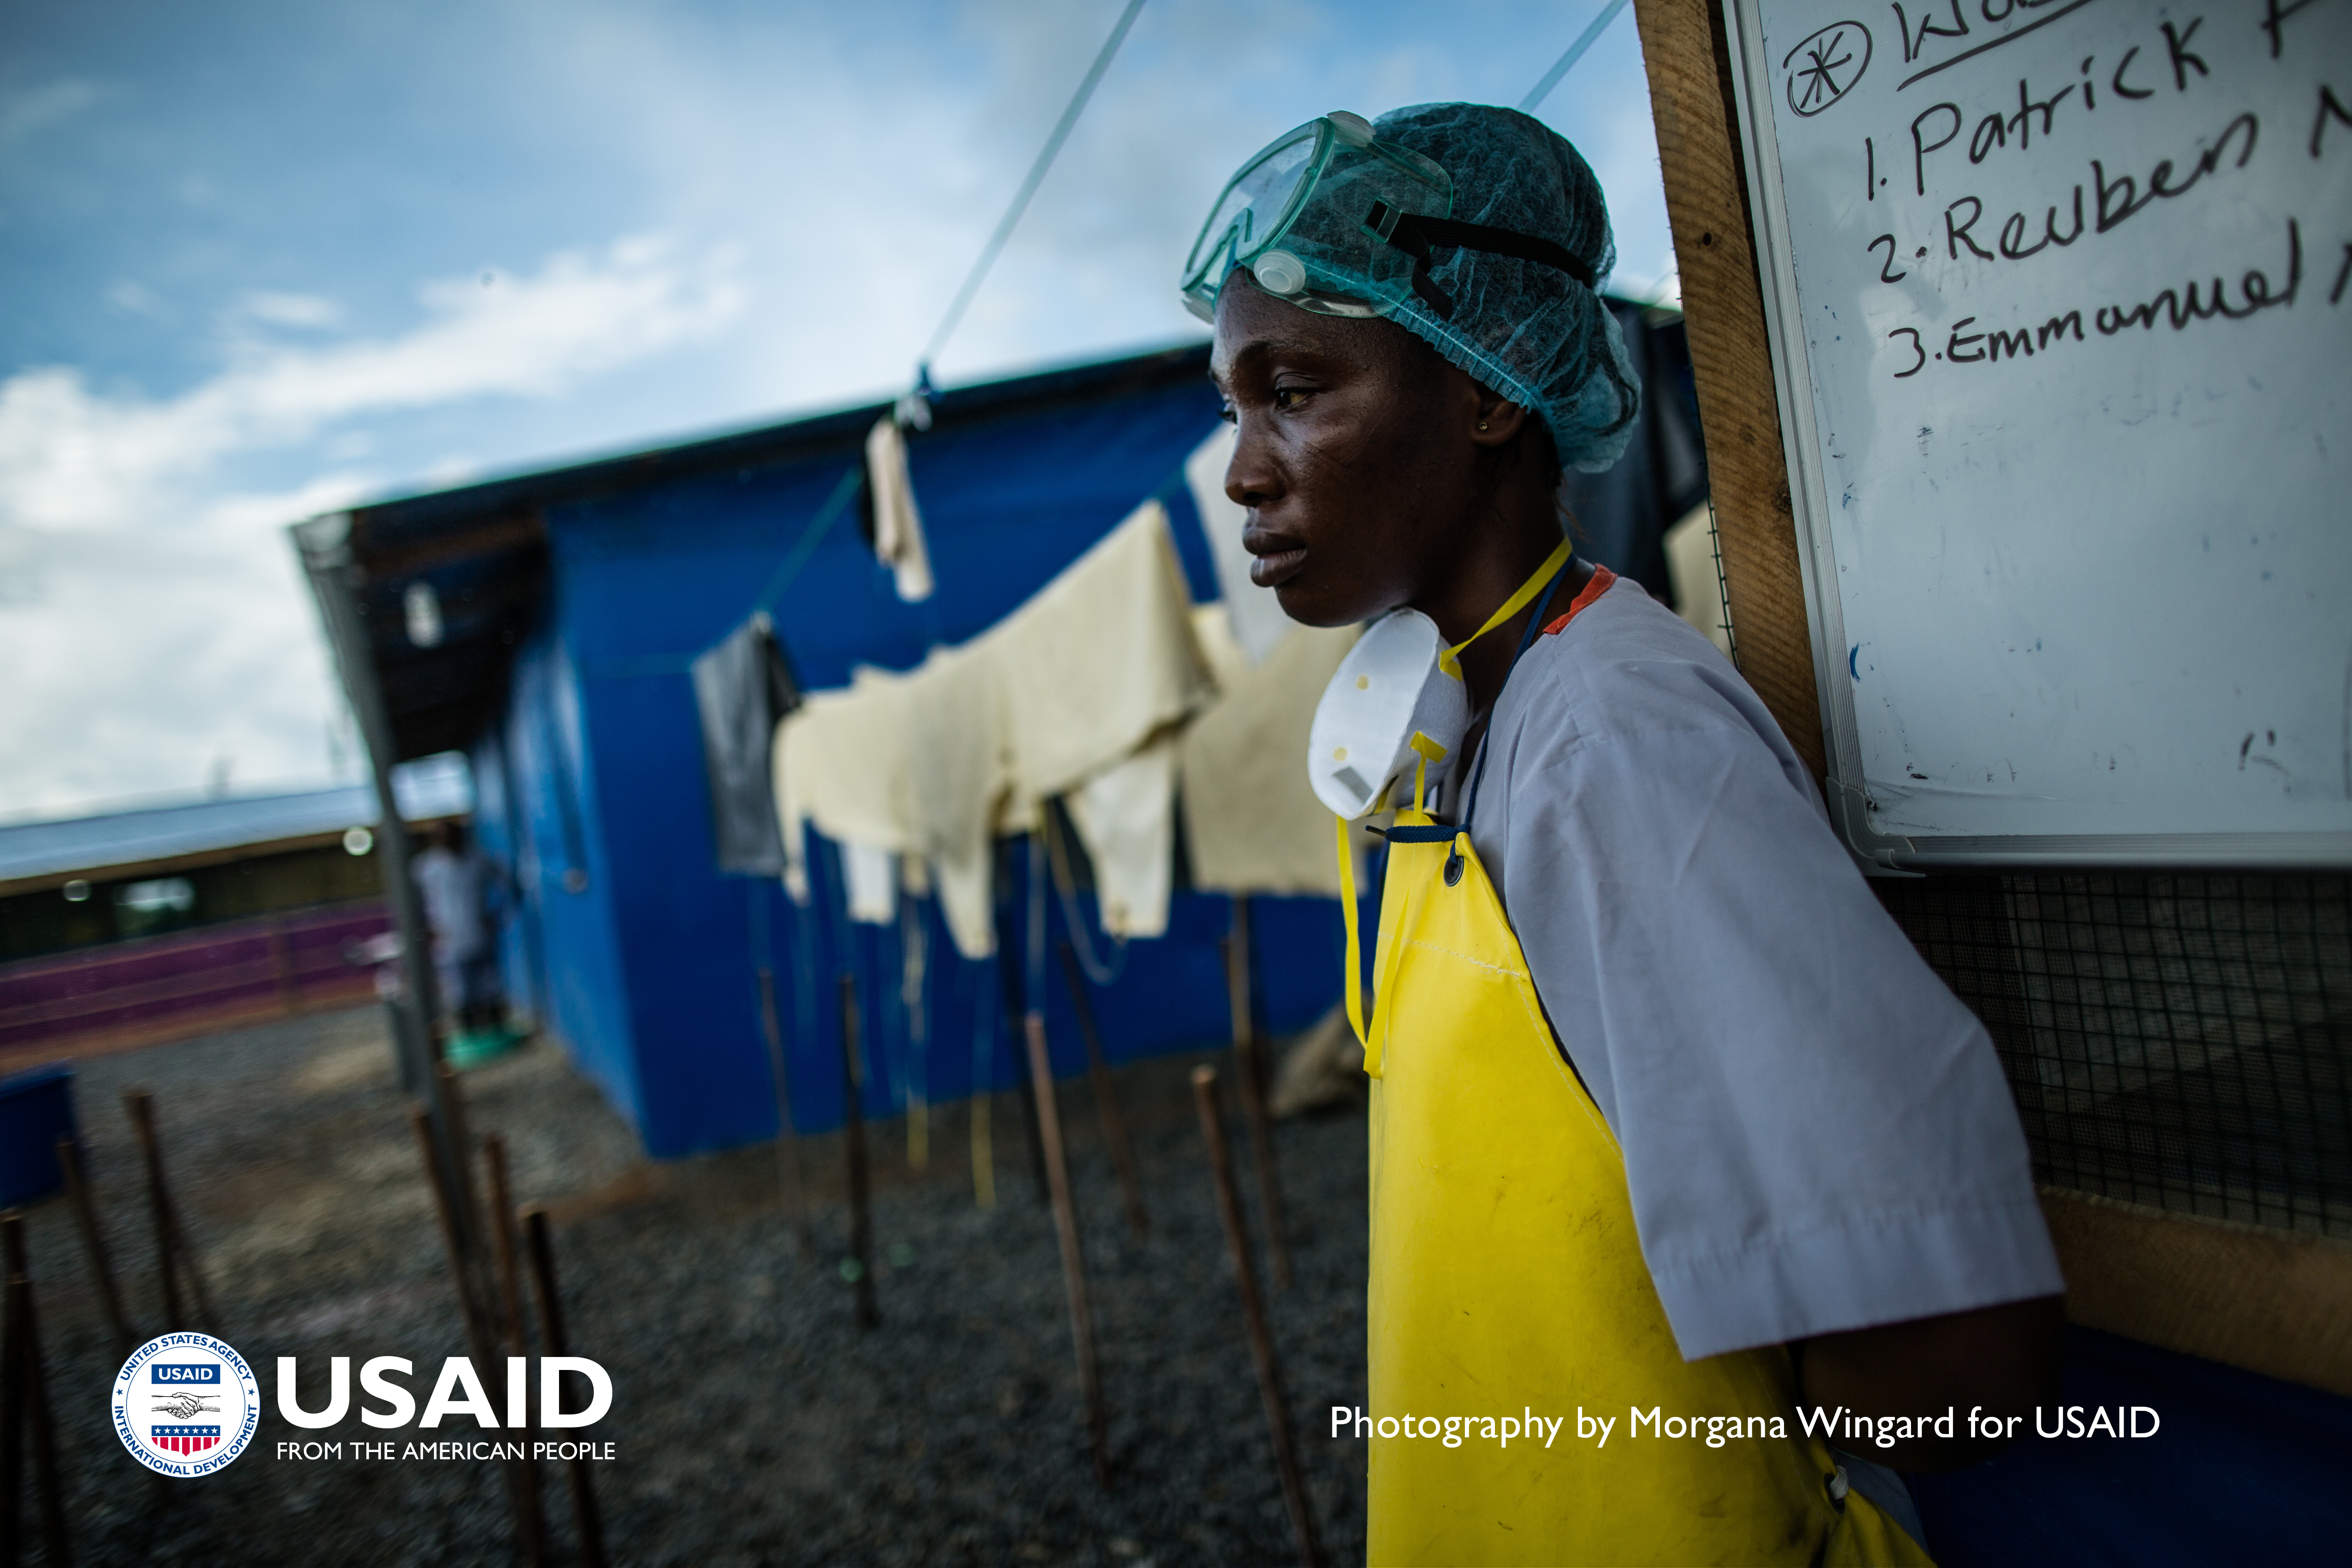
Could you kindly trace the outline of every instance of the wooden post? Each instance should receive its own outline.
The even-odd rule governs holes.
[[[179,1272],[184,1268],[201,1323],[210,1332],[219,1328],[205,1283],[170,1194],[155,1129],[152,1094],[142,1087],[125,1090],[122,1099],[137,1136],[146,1170],[163,1285],[167,1332],[186,1328],[179,1291]]]
[[[478,1366],[488,1364],[494,1336],[488,1332],[460,1240],[459,1219],[438,1160],[429,1111],[420,1103],[412,1102],[409,1114],[433,1202],[469,1350]]]
[[[542,1354],[558,1356],[570,1354],[564,1318],[557,1285],[551,1235],[545,1210],[537,1205],[524,1210],[525,1235],[537,1296]],[[575,1454],[566,1464],[583,1568],[605,1568],[606,1561],[601,1518],[588,1461]]]
[[[1318,1568],[1320,1557],[1311,1507],[1298,1462],[1273,1339],[1265,1321],[1222,1120],[1222,1107],[1214,1069],[1205,1066],[1194,1068],[1192,1077],[1213,1177],[1220,1216],[1234,1263],[1246,1325],[1286,1501],[1303,1568]]]
[[[927,1001],[928,952],[929,936],[922,907],[913,895],[902,893],[898,900],[901,967],[899,995],[906,1016],[910,1070],[908,1074],[906,1121],[908,1162],[912,1170],[928,1170],[930,1146],[929,1010]]]
[[[1634,10],[1644,58],[1706,449],[1709,484],[1738,668],[1818,780],[1824,772],[1824,743],[1791,498],[1729,74],[1733,68],[1717,0],[1636,0]]]
[[[814,1256],[806,1194],[790,1100],[785,1057],[780,1024],[773,969],[763,958],[757,969],[762,1031],[769,1055],[779,1123],[777,1144],[782,1194],[792,1226],[799,1255],[804,1261]]]
[[[515,1359],[528,1356],[528,1344],[506,1149],[502,1136],[489,1132],[482,1140],[490,1200],[489,1229],[494,1249],[507,1355]],[[515,1479],[519,1541],[525,1562],[535,1568],[546,1561],[545,1524],[538,1464],[530,1457],[530,1444],[538,1424],[529,1421],[523,1435],[523,1458],[510,1466]]]
[[[90,1270],[97,1286],[119,1361],[127,1360],[139,1342],[131,1335],[104,1242],[102,1230],[78,1144],[70,1135],[60,1135],[56,1143],[56,1153],[67,1185]]]
[[[1049,1180],[1046,1173],[1038,1111],[1029,1074],[1020,1070],[1024,1048],[1019,1043],[1026,1027],[1024,1021],[1028,1004],[1016,944],[1010,941],[1010,922],[1000,920],[998,934],[998,973],[1003,1013],[1018,1077],[1014,1089],[1019,1099],[1025,1142],[1028,1150],[1036,1196],[1041,1203],[1049,1202]]]
[[[1130,1229],[1139,1237],[1149,1231],[1149,1222],[1132,1148],[1101,1044],[1088,991],[1073,947],[1066,941],[1059,945],[1060,959],[1088,1057],[1088,1076],[1100,1120],[1120,1185],[1124,1208]]]
[[[15,1568],[20,1559],[24,1458],[23,1440],[26,1423],[25,1376],[25,1296],[21,1275],[10,1268],[0,1274],[0,1292],[5,1296],[5,1315],[0,1315],[0,1568]],[[11,1215],[5,1223],[12,1226],[16,1221]]]
[[[1289,1289],[1293,1276],[1286,1236],[1285,1216],[1266,1105],[1252,995],[1249,931],[1246,899],[1234,898],[1234,931],[1223,942],[1232,1013],[1235,1072],[1250,1136],[1275,1281],[1278,1289]]]
[[[490,1224],[505,1342],[511,1355],[526,1353],[526,1333],[519,1257],[514,1228],[514,1212],[505,1144],[502,1135],[487,1132],[481,1141],[489,1187]]]
[[[992,1092],[976,1084],[967,1100],[975,1205],[984,1211],[995,1207],[995,1190],[992,1128]]]
[[[479,1287],[461,1240],[459,1212],[439,1162],[430,1113],[422,1103],[411,1102],[410,1118],[439,1222],[470,1355],[477,1369],[494,1365],[499,1340],[492,1305],[478,1298]],[[502,1466],[504,1479],[517,1519],[518,1543],[529,1556],[532,1533],[524,1515],[524,1482],[517,1461],[508,1460]]]
[[[1029,1068],[1037,1103],[1051,1200],[1056,1226],[1085,1408],[1098,1485],[1108,1489],[1109,1482],[1108,1436],[1088,1289],[1084,1265],[1080,1233],[1070,1185],[1042,1013],[1032,1008],[1024,1017]]]
[[[162,1299],[163,1331],[179,1332],[186,1327],[175,1268],[166,1198],[153,1135],[148,1091],[142,1089],[125,1090],[122,1100],[131,1118],[145,1167],[149,1205]]]
[[[21,1330],[22,1384],[24,1413],[28,1425],[35,1486],[49,1561],[62,1568],[70,1568],[72,1559],[63,1505],[53,1413],[47,1399],[35,1298],[30,1279],[20,1274],[9,1279],[10,1292],[22,1298],[17,1315]]]
[[[310,520],[292,530],[321,618],[329,645],[368,752],[377,809],[375,846],[383,859],[382,886],[402,941],[403,998],[394,1007],[407,1021],[394,1034],[403,1090],[429,1094],[439,1006],[437,981],[430,953],[431,935],[418,889],[411,874],[412,849],[391,778],[401,751],[376,667],[373,634],[362,605],[369,579],[352,539],[353,514],[343,512]],[[544,521],[534,510],[523,520],[526,527],[543,538]]]
[[[845,1143],[850,1207],[852,1260],[855,1264],[856,1319],[860,1330],[869,1330],[880,1322],[874,1288],[868,1157],[862,1110],[863,1073],[856,988],[855,975],[845,971],[838,981],[842,1020],[841,1038],[845,1103]]]
[[[24,1438],[28,1437],[45,1542],[52,1563],[70,1565],[71,1554],[65,1524],[53,1414],[48,1402],[29,1267],[19,1215],[13,1211],[0,1215],[0,1258],[5,1258],[6,1330],[0,1354],[6,1358],[10,1386],[0,1401],[6,1408],[0,1417],[7,1422],[6,1453],[0,1456],[0,1470],[6,1471],[7,1507],[0,1532],[8,1538],[7,1560],[13,1562],[19,1549]]]
[[[473,1145],[458,1069],[437,1056],[433,1070],[449,1139],[444,1151],[447,1163],[440,1167],[454,1220],[457,1260],[465,1272],[468,1290],[478,1305],[485,1335],[494,1342],[500,1337],[499,1299],[492,1278],[491,1246],[486,1235],[482,1209],[478,1201],[471,1158]]]

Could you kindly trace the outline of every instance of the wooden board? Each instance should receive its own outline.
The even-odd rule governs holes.
[[[1817,778],[1824,772],[1823,738],[1783,442],[1734,118],[1721,21],[1706,0],[1635,0],[1706,448],[1709,476],[1738,667]]]
[[[2084,1194],[2043,1189],[2042,1201],[2068,1284],[2068,1316],[2079,1324],[2352,1397],[2352,1245],[2310,1235],[2194,1218]]]

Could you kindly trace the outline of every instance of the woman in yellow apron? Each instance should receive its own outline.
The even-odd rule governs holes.
[[[1194,247],[1183,289],[1217,331],[1213,373],[1241,430],[1226,488],[1249,510],[1254,577],[1309,625],[1378,620],[1326,696],[1312,765],[1318,792],[1346,816],[1400,804],[1389,837],[1366,1062],[1372,1079],[1369,1395],[1370,1558],[1375,1563],[1926,1563],[1899,1479],[1832,1445],[1917,1469],[1974,1461],[2015,1433],[2005,1421],[2054,1392],[2060,1283],[1990,1043],[1885,921],[1830,833],[1810,779],[1728,664],[1636,586],[1574,559],[1554,500],[1562,465],[1597,471],[1622,453],[1640,395],[1614,321],[1593,290],[1612,258],[1598,184],[1565,141],[1513,110],[1437,104],[1367,121],[1335,113],[1276,141],[1234,176]]]

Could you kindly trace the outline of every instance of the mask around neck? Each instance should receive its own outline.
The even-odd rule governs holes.
[[[1465,686],[1439,665],[1445,645],[1433,620],[1416,611],[1402,607],[1373,622],[1336,670],[1318,707],[1310,731],[1307,759],[1310,779],[1318,798],[1339,816],[1350,819],[1390,805],[1411,805],[1417,782],[1433,786],[1449,772],[1471,719]]]

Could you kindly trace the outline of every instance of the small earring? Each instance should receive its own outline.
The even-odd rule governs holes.
[[[1488,423],[1481,421],[1477,426],[1478,431],[1484,432],[1488,430]]]

